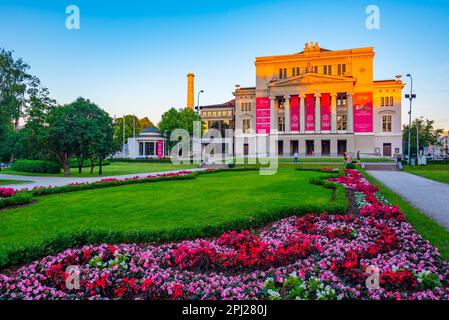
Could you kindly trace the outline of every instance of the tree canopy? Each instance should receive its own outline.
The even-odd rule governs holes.
[[[443,133],[443,129],[434,129],[434,120],[425,119],[421,117],[416,119],[412,122],[411,129],[411,154],[417,154],[417,124],[419,129],[419,141],[420,149],[425,146],[438,145],[438,139],[441,135]],[[403,138],[405,146],[404,151],[405,154],[408,154],[408,143],[409,125],[403,125]]]

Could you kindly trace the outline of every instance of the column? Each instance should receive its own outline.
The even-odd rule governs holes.
[[[320,133],[321,131],[321,98],[320,100],[321,95],[318,93],[316,93],[315,96],[315,133]]]
[[[354,129],[353,110],[353,98],[352,93],[347,93],[347,100],[348,106],[347,111],[348,109],[347,120],[347,132],[349,133],[353,133]]]
[[[304,133],[305,131],[305,97],[307,97],[303,94],[300,94],[300,124],[299,122],[300,133]]]
[[[337,131],[337,113],[336,106],[337,94],[335,93],[331,93],[331,131],[332,133],[336,133]]]
[[[290,97],[291,96],[287,95],[285,96],[284,97],[285,101],[284,105],[285,109],[285,114],[284,112],[285,118],[285,133],[290,133],[291,127],[290,129],[291,124],[291,120],[290,103]],[[284,148],[285,150],[285,145]]]
[[[271,97],[270,100],[270,131],[275,130],[277,130],[277,125],[276,116],[277,118],[276,109],[276,97]]]

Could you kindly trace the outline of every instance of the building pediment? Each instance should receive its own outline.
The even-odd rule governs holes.
[[[282,80],[273,81],[267,86],[272,87],[295,86],[318,84],[343,83],[354,83],[355,79],[351,77],[338,76],[328,75],[324,75],[312,73],[309,73]]]

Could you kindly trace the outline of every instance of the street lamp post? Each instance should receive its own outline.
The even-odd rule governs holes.
[[[200,94],[205,92],[203,91],[205,90],[201,90],[198,92],[197,99],[197,105],[196,110],[199,114],[200,109],[199,111],[200,105]]]
[[[413,94],[413,79],[411,75],[412,74],[407,74],[406,76],[410,78],[411,82],[410,90],[410,94],[406,94],[405,97],[405,98],[409,99],[410,103],[409,116],[409,121],[408,140],[408,163],[410,166],[411,162],[411,127],[412,105],[412,101],[415,97],[416,99],[416,94]]]

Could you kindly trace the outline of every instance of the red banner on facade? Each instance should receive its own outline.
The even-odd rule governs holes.
[[[256,133],[259,134],[265,134],[270,132],[270,98],[268,97],[260,97],[256,98]]]
[[[163,156],[163,152],[164,142],[162,140],[158,140],[157,143],[157,156],[158,158],[162,158]]]
[[[307,94],[306,97],[305,105],[306,123],[306,131],[314,131],[315,129],[315,104],[314,95],[312,94]]]
[[[291,96],[290,105],[291,129],[290,127],[291,131],[299,131],[299,97],[297,96]]]
[[[354,93],[353,97],[354,127],[354,132],[373,132],[373,95],[371,91],[366,93]]]
[[[331,130],[331,114],[330,116],[331,112],[330,94],[328,93],[325,93],[321,94],[321,130],[326,131],[327,131]]]

